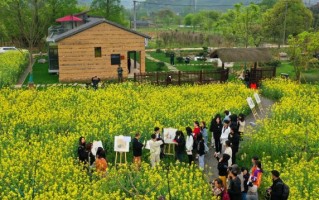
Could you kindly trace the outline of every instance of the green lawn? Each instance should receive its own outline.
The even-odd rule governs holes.
[[[180,71],[194,71],[209,70],[215,70],[218,68],[211,66],[213,65],[194,65],[196,66],[190,65],[176,65],[175,67]]]
[[[150,72],[165,71],[169,71],[167,67],[168,66],[164,66],[161,70],[159,69],[158,68],[157,63],[150,60],[146,58],[146,64],[145,62],[146,66],[146,72]]]
[[[33,66],[33,82],[36,84],[50,84],[59,83],[59,76],[56,74],[49,74],[48,71],[48,66],[49,66],[48,62],[43,64],[42,63],[38,63],[38,58]],[[28,75],[24,83],[24,84],[28,84],[29,78],[30,75]],[[47,60],[49,59],[47,57],[43,57]]]
[[[166,57],[165,54],[166,53],[159,53],[153,52],[149,52],[150,56],[154,58],[163,62],[170,63],[170,57]]]
[[[314,69],[304,72],[301,73],[301,82],[304,83],[319,83],[319,69]]]
[[[166,57],[165,53],[161,52],[161,53],[152,52],[148,52],[148,53],[150,56],[163,62],[170,63],[170,57]],[[193,51],[189,53],[182,52],[180,53],[184,56],[182,57],[185,57],[189,55],[196,55],[196,53],[194,53]],[[191,60],[190,63],[193,64],[202,64],[206,62],[202,61],[195,61]],[[175,52],[175,64],[181,64],[183,63],[178,63],[176,58],[178,57],[178,52]]]
[[[285,62],[282,62],[280,66],[276,68],[276,74],[277,76],[281,76],[281,73],[285,73],[288,74],[290,79],[295,79],[296,76],[293,64],[292,63],[288,61],[283,61]]]

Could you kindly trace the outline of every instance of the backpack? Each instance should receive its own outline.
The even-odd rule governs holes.
[[[283,189],[282,198],[283,200],[287,200],[289,196],[289,189],[290,191],[289,186],[282,182],[278,182],[277,184],[282,184]]]

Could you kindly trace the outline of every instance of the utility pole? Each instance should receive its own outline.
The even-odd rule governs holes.
[[[286,0],[285,4],[286,3],[285,9],[284,22],[283,38],[283,46],[285,44],[286,30],[286,21],[287,13],[288,3]]]
[[[133,3],[134,9],[133,7],[134,13],[133,12],[134,17],[133,15],[134,19],[133,18],[134,21],[134,26],[133,30],[136,30],[136,2],[138,1],[134,0]]]

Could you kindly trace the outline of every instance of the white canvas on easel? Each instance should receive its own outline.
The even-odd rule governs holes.
[[[260,98],[258,94],[259,93],[254,93],[254,97],[257,103],[259,109],[262,114],[264,112],[261,102]]]
[[[114,151],[116,152],[115,161],[115,165],[120,164],[127,163],[127,158],[126,153],[129,152],[129,144],[131,141],[131,137],[129,136],[125,136],[121,135],[119,136],[115,136],[114,145]],[[118,153],[119,155],[119,161],[118,158]]]
[[[91,151],[94,156],[96,156],[97,149],[100,147],[104,148],[103,147],[103,145],[101,141],[93,141],[92,148],[92,150]]]
[[[164,143],[169,144],[175,143],[173,141],[176,135],[176,133],[177,129],[171,128],[165,128],[163,129]]]
[[[129,152],[129,144],[131,141],[131,137],[129,136],[125,136],[119,135],[121,136],[115,136],[114,147],[114,151],[117,152]]]
[[[258,118],[259,118],[258,114],[255,108],[255,103],[254,103],[252,98],[250,97],[248,97],[247,100],[247,102],[252,112],[255,119],[256,121],[258,116]]]

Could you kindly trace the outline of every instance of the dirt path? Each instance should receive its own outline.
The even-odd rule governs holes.
[[[217,166],[218,162],[217,162],[216,158],[213,157],[213,155],[215,151],[216,150],[211,147],[209,152],[205,157],[205,173],[207,176],[209,180],[207,181],[212,181],[216,178],[218,177],[218,173]],[[261,96],[260,96],[264,112],[265,113],[259,113],[261,112],[257,109],[259,118],[262,119],[263,119],[270,114],[270,110],[271,106],[275,103],[274,101]],[[252,113],[246,117],[246,132],[248,132],[255,128],[254,123],[255,125],[256,121],[254,118],[253,114]]]
[[[16,85],[15,84],[15,88],[21,88],[24,82],[28,75],[32,70],[32,66],[33,66],[36,60],[34,57],[33,60],[31,64],[30,65],[30,62],[28,66],[20,76]]]

